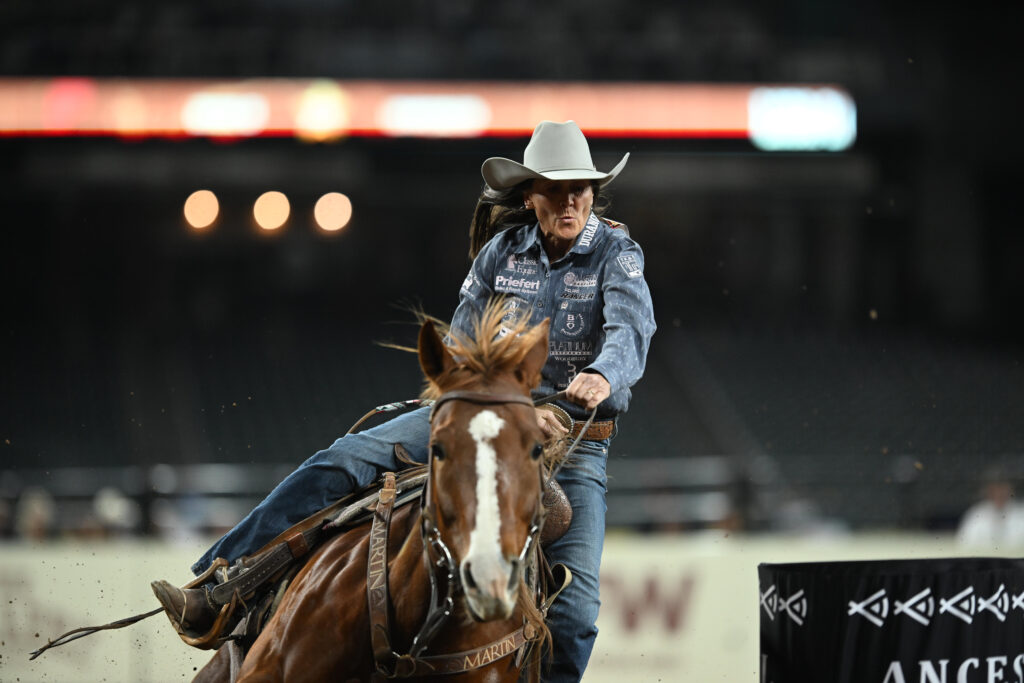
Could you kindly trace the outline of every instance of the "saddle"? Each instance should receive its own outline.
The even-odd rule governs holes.
[[[428,475],[427,465],[413,462],[401,444],[395,444],[396,458],[413,465],[397,474],[388,473],[373,484],[343,498],[292,526],[255,553],[241,558],[232,565],[218,557],[204,573],[184,587],[195,588],[215,583],[208,591],[208,599],[220,606],[218,617],[206,633],[200,633],[184,628],[175,619],[171,620],[179,636],[186,644],[201,649],[217,649],[229,641],[247,651],[272,616],[296,573],[301,569],[313,550],[338,533],[372,521],[386,479],[393,475],[395,484],[393,508],[397,509],[419,499]],[[547,514],[540,539],[542,547],[559,538],[568,528],[572,513],[568,500],[558,483],[551,479],[542,499]]]

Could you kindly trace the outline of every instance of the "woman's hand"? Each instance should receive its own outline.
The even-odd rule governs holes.
[[[589,411],[592,410],[610,395],[610,384],[601,374],[594,372],[585,372],[577,375],[566,389],[566,395],[568,399],[584,407]]]
[[[539,408],[535,408],[537,422],[545,437],[546,441],[550,441],[564,437],[568,433],[568,429],[562,425],[551,410]]]

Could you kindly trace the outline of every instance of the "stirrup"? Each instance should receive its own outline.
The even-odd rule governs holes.
[[[221,605],[219,611],[210,628],[204,633],[183,628],[180,616],[168,614],[169,619],[180,637],[186,644],[201,649],[218,649],[224,642],[221,635],[235,611],[240,601],[239,596],[236,592],[231,597],[229,601]],[[206,582],[213,580],[215,572],[222,569],[226,571],[229,563],[222,558],[217,558],[204,573],[183,587],[187,589],[202,588]],[[210,606],[216,609],[216,605],[211,602]],[[208,592],[207,598],[208,602],[210,597]]]
[[[207,599],[213,609],[220,605],[220,611],[209,631],[201,633],[182,628],[179,620],[171,619],[184,643],[202,649],[216,649],[224,642],[223,633],[228,627],[238,605],[244,605],[256,597],[262,588],[282,575],[286,569],[309,552],[316,544],[323,532],[318,525],[302,531],[294,531],[289,535],[282,534],[283,540],[272,542],[252,555],[241,558],[231,565],[224,558],[217,558],[204,573],[188,584],[184,588],[196,588],[210,582],[217,584],[207,590]]]

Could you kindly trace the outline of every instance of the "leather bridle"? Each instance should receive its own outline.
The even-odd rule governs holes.
[[[435,508],[432,494],[433,482],[432,475],[433,457],[428,454],[428,472],[421,501],[421,531],[424,543],[425,558],[429,568],[432,564],[446,572],[447,582],[445,597],[439,603],[435,602],[437,578],[434,571],[430,571],[432,595],[431,606],[424,627],[436,620],[438,624],[432,628],[434,633],[444,621],[434,613],[433,605],[439,605],[438,611],[446,618],[451,613],[452,595],[461,585],[451,552],[442,538],[434,518]],[[494,405],[519,404],[534,408],[535,402],[525,395],[508,393],[492,393],[472,391],[452,391],[441,395],[433,404],[429,420],[431,424],[441,406],[451,401],[463,401],[478,405]],[[519,557],[520,566],[524,566],[529,551],[543,526],[544,508],[539,494],[534,517]],[[414,648],[421,635],[425,636],[424,648],[429,637],[421,630],[421,634],[414,639]],[[541,472],[539,492],[543,493],[544,479]],[[432,551],[437,557],[431,557]]]
[[[440,407],[450,401],[464,401],[478,405],[522,404],[532,408],[552,401],[565,399],[566,392],[562,391],[535,399],[519,394],[457,390],[442,394],[432,405],[429,420],[431,425]],[[553,480],[561,466],[574,451],[594,419],[596,412],[596,406],[582,430],[546,479],[541,468],[540,495],[531,527],[519,556],[520,566],[524,563],[543,526],[545,510],[541,500],[549,482]],[[432,482],[432,456],[428,454],[428,474],[421,503],[421,519],[423,519],[425,550],[433,546],[441,552],[437,562],[451,562],[451,553],[442,540],[433,519]],[[453,573],[449,567],[449,577]]]
[[[428,455],[428,473],[420,503],[423,555],[430,581],[431,595],[427,614],[406,655],[400,655],[391,648],[387,622],[386,569],[383,574],[383,594],[371,595],[371,636],[377,673],[388,678],[403,678],[433,674],[458,673],[496,661],[489,654],[497,649],[503,657],[517,651],[536,636],[527,625],[499,640],[471,651],[447,655],[423,656],[423,652],[454,610],[454,595],[461,586],[452,553],[443,540],[434,518],[434,504],[432,498],[432,455]],[[441,405],[454,401],[463,401],[479,405],[521,404],[530,407],[566,397],[564,391],[534,400],[521,394],[468,391],[452,391],[441,395],[433,404],[430,416],[431,425]],[[387,549],[387,528],[394,499],[393,491],[387,494],[382,491],[371,534],[371,563],[375,556],[374,547]],[[519,556],[520,566],[524,566],[531,549],[535,546],[544,522],[543,496],[539,495],[534,518]],[[566,452],[561,463],[574,451],[596,414],[596,407],[585,426]],[[545,479],[540,467],[541,493],[557,472],[561,462]],[[371,579],[380,584],[379,578],[371,574],[368,578],[368,591]],[[384,486],[394,486],[394,478],[392,474]],[[443,581],[438,580],[439,571],[443,576]]]

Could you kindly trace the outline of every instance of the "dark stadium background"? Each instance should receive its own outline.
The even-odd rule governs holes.
[[[591,144],[600,169],[630,151],[632,160],[612,187],[613,217],[627,223],[644,248],[659,326],[646,372],[613,449],[612,522],[640,528],[725,524],[757,530],[806,523],[806,514],[856,527],[949,528],[976,495],[983,470],[1000,462],[1014,478],[1024,475],[1024,268],[1024,245],[1017,203],[1021,144],[1018,90],[1020,7],[943,3],[669,2],[371,3],[338,2],[124,3],[8,2],[0,10],[0,76],[35,77],[432,79],[840,84],[859,107],[855,147],[842,153],[768,153],[736,140],[595,138]],[[526,139],[349,139],[326,145],[265,137],[239,141],[0,138],[3,315],[0,321],[0,497],[12,507],[30,484],[70,501],[60,523],[69,530],[92,492],[112,482],[145,503],[157,495],[149,474],[156,465],[235,464],[244,490],[228,492],[248,501],[378,403],[414,397],[420,381],[415,358],[374,342],[412,343],[410,303],[447,318],[466,270],[467,228],[486,156],[519,156]],[[326,191],[344,191],[354,202],[353,222],[340,234],[326,239],[311,227],[312,203]],[[639,513],[627,503],[635,463],[654,461],[671,514]],[[258,235],[251,225],[251,203],[268,188],[285,191],[293,213],[281,235]],[[186,227],[180,209],[189,192],[216,189],[222,205],[216,229],[199,237]],[[719,516],[700,513],[699,495],[724,492],[732,507]],[[145,533],[151,521],[145,511],[134,530]]]

